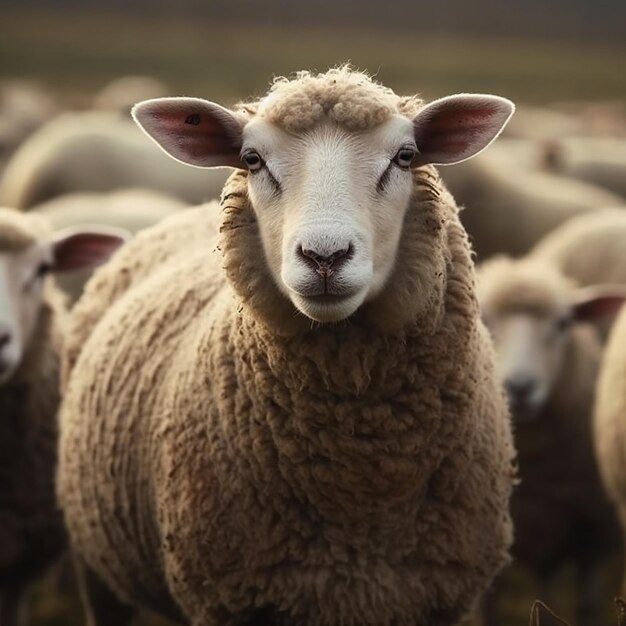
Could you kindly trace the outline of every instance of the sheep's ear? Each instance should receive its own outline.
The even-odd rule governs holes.
[[[164,151],[177,160],[186,164],[198,167],[222,167],[226,166],[241,168],[240,153],[242,142],[242,131],[244,122],[229,110],[214,103],[199,98],[174,97],[147,100],[135,105],[131,112],[133,119]]]
[[[604,317],[615,315],[626,301],[626,287],[619,285],[608,285],[606,286],[597,286],[578,289],[575,293],[572,305],[573,318],[577,321],[594,321]]]
[[[419,152],[414,162],[415,165],[433,164],[446,165],[458,163],[473,157],[489,145],[500,133],[514,112],[515,106],[511,101],[497,96],[477,94],[460,94],[442,98],[427,105],[416,115],[413,121],[415,141]]]
[[[65,229],[54,234],[51,242],[53,256],[52,271],[67,271],[92,268],[103,263],[122,245],[130,238],[130,233],[122,229],[100,226],[83,226]]]

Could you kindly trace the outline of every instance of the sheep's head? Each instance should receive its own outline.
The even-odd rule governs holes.
[[[71,229],[57,233],[51,233],[46,223],[35,215],[22,213],[8,209],[0,209],[0,385],[8,381],[19,367],[34,335],[44,296],[44,290],[47,274],[54,271],[77,269],[94,266],[103,261],[124,241],[123,233],[111,229],[93,228],[87,230]]]
[[[484,320],[492,335],[496,350],[496,361],[500,378],[504,386],[513,413],[518,420],[527,421],[535,417],[548,399],[565,364],[568,343],[574,323],[588,322],[613,313],[620,307],[626,297],[626,291],[620,287],[577,288],[554,267],[539,260],[527,259],[516,260],[498,256],[479,267],[479,283],[478,294]]]
[[[495,96],[467,95],[449,96],[425,106],[418,98],[402,98],[360,73],[342,68],[317,76],[302,72],[294,81],[278,80],[264,99],[231,111],[209,101],[191,98],[163,98],[140,103],[132,110],[135,121],[169,154],[182,162],[201,167],[230,166],[249,170],[247,186],[261,236],[266,262],[278,290],[309,318],[323,323],[346,319],[364,303],[377,298],[389,280],[396,261],[404,220],[413,190],[412,169],[427,164],[451,164],[468,159],[488,145],[497,136],[513,112],[513,103]]]

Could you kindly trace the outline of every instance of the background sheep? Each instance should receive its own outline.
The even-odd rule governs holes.
[[[596,377],[601,355],[601,344],[594,328],[580,322],[589,322],[615,311],[626,297],[626,290],[605,289],[579,290],[548,260],[531,256],[517,260],[499,256],[483,264],[479,271],[479,297],[484,319],[494,338],[499,374],[508,396],[514,419],[521,483],[513,493],[512,512],[515,528],[514,557],[532,572],[540,583],[540,597],[549,603],[553,578],[568,563],[574,563],[578,571],[577,602],[577,621],[579,625],[594,626],[601,623],[605,605],[600,577],[607,558],[616,552],[619,544],[613,511],[605,497],[598,477],[591,433],[591,415]],[[494,591],[487,605],[488,625],[499,623]]]
[[[0,209],[0,416],[0,564],[0,625],[15,626],[19,620],[21,602],[27,586],[60,554],[65,540],[61,515],[55,502],[53,480],[56,461],[56,413],[59,402],[59,361],[67,320],[62,296],[47,276],[49,272],[92,265],[99,262],[121,243],[119,238],[107,233],[74,231],[63,236],[52,236],[45,221],[38,217],[25,215],[6,209]]]
[[[157,222],[186,206],[181,200],[156,192],[144,189],[127,189],[109,193],[79,193],[64,195],[34,207],[32,211],[45,217],[52,225],[55,230],[67,228],[81,224],[99,223],[118,228],[132,234]],[[70,303],[75,302],[82,292],[84,285],[93,272],[91,268],[62,274],[57,277],[57,283],[69,297]]]
[[[197,166],[245,165],[249,172],[233,174],[223,191],[219,245],[222,258],[215,258],[215,205],[183,212],[138,235],[107,268],[97,273],[75,309],[62,426],[59,490],[74,547],[82,559],[96,623],[104,623],[93,602],[109,594],[109,609],[123,610],[109,589],[124,603],[143,604],[195,624],[452,624],[464,615],[506,559],[511,530],[506,507],[513,479],[510,434],[504,401],[493,380],[490,345],[478,316],[469,246],[452,201],[429,162],[448,163],[467,158],[490,142],[512,113],[510,102],[491,96],[452,96],[425,106],[416,98],[403,98],[344,67],[318,76],[302,73],[292,81],[278,80],[267,97],[233,112],[199,99],[169,99],[144,102],[135,113],[141,125],[173,155]]]
[[[570,218],[608,206],[617,206],[624,203],[623,198],[602,188],[518,165],[518,159],[528,160],[533,147],[522,149],[515,143],[514,159],[505,154],[505,149],[496,150],[494,155],[490,155],[489,151],[468,162],[442,172],[442,177],[458,203],[467,209],[461,213],[462,222],[467,230],[478,258],[485,259],[497,253],[518,256],[525,254],[546,234]]]
[[[112,111],[118,112],[123,116],[128,117],[134,104],[142,100],[170,95],[170,89],[162,81],[150,76],[123,76],[108,83],[94,96],[93,108],[97,110]]]
[[[594,430],[598,462],[605,487],[619,514],[622,528],[622,534],[626,536],[626,489],[624,483],[626,475],[626,425],[626,306],[614,324],[604,356],[598,382],[596,404],[594,410]],[[626,576],[622,584],[621,594],[626,593]]]
[[[35,82],[13,80],[0,82],[0,176],[11,156],[21,143],[36,129],[45,122],[58,113],[60,107],[53,94]]]
[[[594,137],[581,136],[562,138],[551,142],[545,148],[545,154],[546,166],[554,173],[601,186],[626,198],[626,144],[624,140],[611,137]]]
[[[60,195],[81,191],[103,192],[128,187],[143,187],[169,194],[189,203],[202,202],[218,196],[226,176],[222,171],[203,171],[186,167],[168,158],[147,141],[131,122],[116,115],[102,112],[76,112],[59,116],[34,134],[20,148],[8,164],[0,183],[0,203],[19,209],[26,209]]]

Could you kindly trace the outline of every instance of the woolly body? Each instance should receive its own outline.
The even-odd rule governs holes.
[[[604,355],[597,386],[597,397],[594,412],[594,430],[598,462],[605,487],[619,514],[623,535],[626,535],[626,452],[626,354],[624,348],[626,344],[626,308],[625,306],[613,326]],[[622,594],[626,589],[626,576],[622,584]]]
[[[317,325],[298,313],[269,276],[256,217],[247,194],[247,174],[234,173],[223,191],[218,236],[214,204],[185,211],[138,235],[109,265],[97,272],[75,310],[67,358],[67,396],[63,407],[59,491],[74,547],[91,568],[127,603],[145,605],[196,625],[265,623],[322,625],[453,624],[463,617],[506,560],[512,532],[506,508],[513,480],[513,451],[505,402],[494,380],[491,346],[478,315],[469,245],[453,202],[431,166],[414,170],[413,196],[405,218],[396,266],[385,290],[344,323]],[[396,111],[402,100],[364,80],[355,102],[374,101]],[[341,110],[354,83],[348,81],[346,92],[337,89],[322,110]],[[306,111],[317,84],[312,80],[312,90],[303,89]],[[342,78],[330,72],[318,82]]]
[[[445,169],[442,174],[445,182],[459,204],[465,208],[461,215],[462,221],[467,230],[478,258],[482,261],[495,254],[518,256],[525,254],[548,233],[568,219],[606,207],[622,205],[623,201],[621,197],[600,187],[538,171],[528,170],[501,156],[505,148],[496,145],[493,155],[491,150],[457,167]]]
[[[0,202],[13,208],[27,209],[60,195],[76,192],[104,192],[132,186],[141,186],[173,195],[186,202],[195,203],[206,201],[218,196],[227,174],[219,171],[199,171],[177,164],[150,145],[130,121],[112,113],[96,112],[62,114],[38,130],[15,152],[0,180]]]
[[[582,286],[601,284],[626,284],[626,210],[622,208],[613,208],[582,215],[569,220],[542,239],[533,249],[531,253],[534,257],[544,259],[560,269],[563,274]]]

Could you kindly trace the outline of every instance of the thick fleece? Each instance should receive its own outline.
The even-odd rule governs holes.
[[[20,590],[41,573],[61,551],[65,543],[62,516],[55,500],[54,480],[57,452],[57,432],[56,415],[59,403],[60,354],[66,314],[61,294],[49,281],[45,288],[34,336],[19,368],[9,381],[0,387],[0,602],[5,590]],[[33,243],[45,230],[43,224],[31,217],[4,212],[0,224],[0,252],[19,249]]]
[[[454,208],[432,196],[436,179],[430,170],[417,176],[418,201],[408,217],[404,245],[417,251],[428,239],[443,278],[434,281],[430,310],[399,334],[380,334],[365,310],[348,324],[279,336],[254,313],[263,289],[246,291],[260,279],[266,291],[272,291],[254,260],[261,251],[242,175],[235,176],[224,196],[221,247],[226,271],[234,277],[235,294],[225,281],[210,236],[214,206],[191,210],[144,232],[97,275],[76,310],[69,354],[81,354],[68,386],[62,428],[60,491],[74,545],[91,566],[126,600],[164,610],[162,598],[169,594],[193,624],[243,623],[264,606],[285,623],[330,624],[452,623],[464,614],[505,561],[511,533],[506,507],[512,481],[512,450],[504,402],[494,383],[489,344],[477,319],[469,250]],[[154,263],[173,229],[191,244],[164,263]]]
[[[604,484],[619,513],[623,534],[626,538],[626,349],[626,307],[623,308],[613,327],[604,355],[597,386],[597,397],[594,412],[594,429],[598,461]],[[622,594],[626,589],[626,575],[622,584]]]
[[[529,421],[519,421],[514,424],[515,442],[518,453],[521,482],[512,499],[512,511],[515,529],[514,558],[533,572],[541,580],[547,580],[556,569],[569,562],[587,567],[609,556],[619,545],[615,514],[603,491],[595,458],[592,432],[592,412],[596,380],[602,352],[599,338],[590,325],[577,324],[567,330],[563,361],[555,379],[551,392],[539,414]],[[534,315],[555,317],[569,302],[575,285],[548,262],[530,257],[518,260],[497,256],[479,269],[479,294],[481,303],[490,315],[501,316],[524,313]]]
[[[269,277],[254,211],[247,196],[247,173],[233,173],[222,194],[220,217],[214,204],[183,212],[140,234],[95,275],[75,309],[67,354],[58,489],[74,548],[99,577],[125,601],[184,618],[195,626],[262,624],[323,626],[450,625],[462,618],[507,560],[512,532],[507,506],[514,478],[513,450],[505,401],[494,379],[492,347],[478,315],[469,245],[454,204],[432,167],[415,170],[413,199],[407,213],[395,269],[383,293],[344,323],[317,326],[296,311]]]

